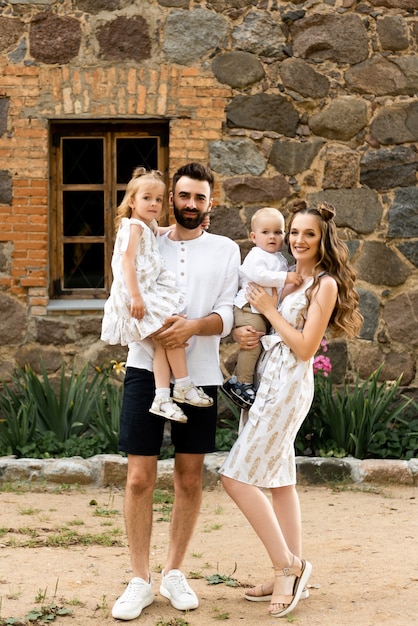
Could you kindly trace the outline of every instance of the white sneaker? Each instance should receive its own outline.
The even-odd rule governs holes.
[[[162,580],[160,588],[161,595],[170,600],[171,605],[176,609],[185,611],[197,608],[199,604],[198,598],[187,582],[185,577],[180,570],[175,569],[169,571],[167,575],[164,575],[164,570],[162,573]]]
[[[143,609],[153,603],[154,597],[152,590],[152,579],[148,583],[143,579],[135,576],[129,583],[125,591],[115,603],[112,610],[112,615],[115,619],[126,620],[131,620],[139,617]]]

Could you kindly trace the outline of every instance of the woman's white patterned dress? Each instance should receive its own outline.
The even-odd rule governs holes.
[[[123,218],[117,233],[112,262],[113,281],[109,298],[106,302],[103,316],[101,339],[110,344],[117,344],[126,345],[131,342],[140,341],[162,327],[166,318],[175,313],[179,313],[184,305],[184,297],[175,285],[175,277],[173,273],[165,269],[164,261],[159,251],[156,237],[151,229],[143,222],[134,218]],[[140,320],[132,317],[130,313],[130,296],[126,284],[122,268],[122,256],[128,246],[130,234],[130,227],[132,223],[139,224],[143,230],[135,260],[136,271],[140,292],[144,301],[145,311],[144,317]]]
[[[294,443],[297,433],[311,406],[314,391],[313,368],[313,358],[307,361],[299,360],[275,332],[262,338],[264,350],[257,366],[257,379],[260,381],[255,402],[244,419],[245,423],[238,437],[222,467],[220,473],[235,480],[263,488],[273,488],[296,484],[296,473]],[[278,311],[293,326],[301,330],[303,326],[301,312],[306,304],[306,290],[312,282],[311,279],[307,284],[288,294],[278,306]]]

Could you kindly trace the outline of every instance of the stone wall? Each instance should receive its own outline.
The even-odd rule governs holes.
[[[30,2],[0,2],[0,331],[1,376],[6,375],[16,361],[37,366],[42,355],[50,371],[58,370],[63,359],[98,362],[124,356],[125,350],[106,347],[98,341],[101,313],[89,311],[48,315],[48,125],[51,120],[76,119],[167,119],[170,123],[170,175],[183,162],[193,159],[209,161],[217,176],[216,203],[211,229],[239,241],[244,254],[249,249],[248,230],[250,215],[262,205],[273,205],[287,213],[287,205],[302,196],[313,202],[325,199],[336,206],[339,231],[348,244],[359,276],[358,284],[365,321],[359,340],[332,342],[331,354],[340,378],[348,371],[357,369],[364,378],[384,360],[383,378],[393,379],[403,373],[403,383],[410,388],[417,387],[418,323],[418,95],[418,0],[295,2],[276,0],[34,0]]]

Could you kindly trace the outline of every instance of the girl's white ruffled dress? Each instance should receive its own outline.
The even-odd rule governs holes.
[[[133,218],[123,218],[117,233],[112,260],[113,281],[109,297],[105,304],[102,326],[101,340],[113,345],[117,344],[126,345],[132,342],[140,341],[162,327],[166,318],[175,313],[180,313],[184,306],[184,298],[175,283],[175,274],[165,269],[164,261],[159,251],[156,237],[150,227],[140,220]],[[139,287],[145,306],[145,316],[140,320],[132,317],[130,313],[130,296],[126,285],[122,268],[122,256],[128,245],[130,234],[130,227],[133,223],[141,225],[143,231],[135,261],[136,271]]]
[[[226,460],[220,470],[221,474],[241,482],[265,488],[273,488],[296,484],[296,472],[294,442],[298,431],[310,408],[314,395],[313,358],[307,361],[297,358],[276,332],[262,338],[264,350],[257,365],[257,377],[260,381],[255,401],[247,415],[243,415],[242,429]],[[303,326],[301,312],[306,304],[306,290],[312,281],[286,296],[277,309],[289,323],[300,330]]]

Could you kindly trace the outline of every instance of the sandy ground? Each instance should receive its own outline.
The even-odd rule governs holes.
[[[418,492],[416,488],[393,486],[383,488],[351,485],[346,487],[304,486],[299,487],[304,522],[305,556],[313,563],[313,572],[309,582],[310,598],[302,601],[290,615],[278,621],[267,614],[268,603],[254,603],[244,600],[242,587],[268,579],[271,570],[263,548],[244,518],[220,487],[205,491],[199,523],[185,561],[183,569],[200,598],[200,608],[188,613],[177,612],[158,592],[168,535],[167,512],[156,504],[151,566],[156,600],[133,622],[151,626],[206,626],[224,620],[229,626],[271,624],[294,622],[301,626],[339,626],[347,624],[404,626],[418,623]],[[124,490],[71,488],[38,493],[13,491],[0,492],[0,625],[9,617],[23,618],[34,608],[56,604],[72,610],[72,616],[57,617],[54,623],[84,626],[118,624],[111,616],[111,607],[131,576],[122,512]],[[210,585],[205,577],[215,575],[235,578],[239,586]],[[73,535],[72,543],[67,548],[54,545]],[[98,545],[106,540],[111,545]]]

